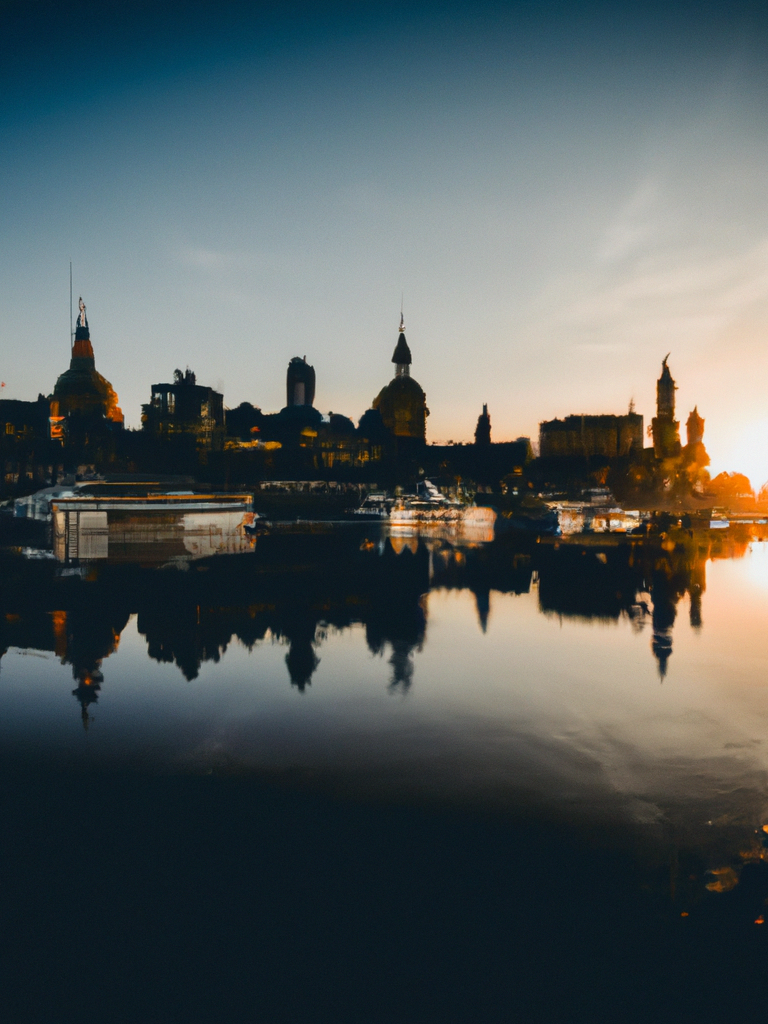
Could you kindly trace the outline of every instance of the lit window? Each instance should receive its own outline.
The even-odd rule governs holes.
[[[5,423],[5,433],[8,435],[13,435],[15,431],[13,423]]]

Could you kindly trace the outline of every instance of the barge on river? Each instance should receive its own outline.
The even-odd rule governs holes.
[[[252,494],[226,494],[160,490],[149,487],[124,485],[116,488],[98,484],[94,486],[82,486],[50,488],[17,502],[16,515],[46,523],[49,531],[48,541],[57,560],[66,563],[96,560],[143,562],[187,562],[217,554],[246,552],[254,545],[253,537],[249,533],[255,519]]]

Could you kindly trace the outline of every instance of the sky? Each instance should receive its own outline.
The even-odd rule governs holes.
[[[745,471],[757,487],[768,479],[768,10],[764,3],[494,3],[175,0],[118,4],[0,0],[0,223],[3,397],[27,399],[50,393],[69,361],[69,262],[73,263],[74,293],[86,302],[97,366],[118,392],[128,426],[136,427],[153,383],[169,381],[175,368],[192,367],[201,383],[221,389],[230,409],[246,400],[270,412],[283,407],[288,359],[305,355],[317,372],[316,407],[358,419],[390,377],[402,303],[414,375],[428,395],[428,440],[471,440],[482,404],[488,402],[494,441],[538,436],[538,422],[574,413],[624,413],[631,399],[650,424],[661,361],[669,351],[682,429],[694,404],[705,418],[711,469]]]

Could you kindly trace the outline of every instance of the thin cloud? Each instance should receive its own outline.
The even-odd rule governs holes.
[[[220,270],[231,266],[235,258],[233,253],[221,252],[200,247],[188,247],[178,251],[178,259],[186,265],[205,270]]]
[[[613,220],[608,224],[597,250],[597,262],[607,264],[618,262],[636,252],[650,242],[658,235],[661,225],[658,209],[661,190],[658,182],[653,176],[642,181],[628,201]]]
[[[768,303],[768,238],[764,238],[745,251],[729,256],[671,252],[641,259],[626,267],[620,275],[609,275],[586,272],[550,288],[546,302],[550,309],[546,330],[568,332],[601,329],[643,335],[653,323],[653,334],[665,329],[680,331],[681,319],[687,320],[699,330],[717,331],[750,308]],[[554,290],[560,294],[560,302],[555,306],[550,299]]]

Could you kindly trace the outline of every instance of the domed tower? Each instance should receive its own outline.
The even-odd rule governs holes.
[[[51,399],[51,416],[69,418],[73,416],[104,419],[122,427],[124,416],[118,405],[118,396],[108,381],[96,371],[85,305],[81,297],[79,301],[79,312],[69,368],[58,378]]]
[[[679,432],[679,423],[674,420],[676,385],[667,364],[669,354],[663,359],[661,375],[657,382],[657,414],[652,421],[652,432],[655,457],[660,460],[677,457],[680,453],[681,447]]]
[[[426,404],[426,396],[419,384],[410,375],[410,368],[412,361],[411,353],[405,337],[403,318],[401,314],[400,332],[392,360],[396,367],[395,376],[389,384],[383,388],[373,402],[373,408],[378,410],[385,426],[397,437],[408,438],[424,442],[426,435],[426,417],[429,413]]]

